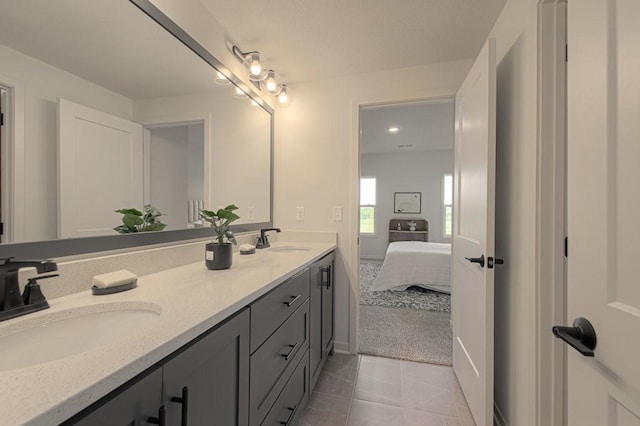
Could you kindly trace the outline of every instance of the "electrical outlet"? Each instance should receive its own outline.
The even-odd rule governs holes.
[[[305,219],[305,208],[300,206],[298,207],[296,207],[296,221],[304,221]]]
[[[343,210],[342,206],[334,206],[333,209],[333,221],[341,222],[343,219]]]
[[[254,206],[251,206],[247,207],[247,220],[250,221],[254,221],[255,219],[255,208]]]

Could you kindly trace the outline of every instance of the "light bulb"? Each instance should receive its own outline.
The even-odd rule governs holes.
[[[290,100],[290,96],[288,92],[288,88],[286,84],[282,84],[281,89],[276,98],[277,99],[277,103],[281,106],[286,106],[289,104]]]
[[[280,93],[278,97],[278,101],[282,104],[286,104],[288,101],[288,96],[285,90],[284,92]]]
[[[251,52],[244,57],[244,64],[245,68],[249,75],[249,79],[253,81],[262,81],[267,77],[266,59],[258,52]]]
[[[253,75],[257,76],[261,74],[262,70],[262,69],[261,65],[259,61],[254,60],[251,64],[250,67],[250,73]]]
[[[265,81],[264,79],[260,87],[264,90],[268,92],[272,95],[277,95],[280,91],[281,86],[280,81],[280,77],[273,69],[267,70]]]

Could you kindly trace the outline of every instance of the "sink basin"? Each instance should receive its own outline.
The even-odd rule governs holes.
[[[140,302],[127,302],[125,303],[112,303],[84,306],[31,318],[0,328],[0,370],[8,370],[27,367],[64,358],[73,355],[96,349],[132,335],[146,326],[160,318],[161,307],[152,303]]]
[[[295,252],[308,251],[312,249],[310,247],[298,246],[281,246],[277,247],[271,247],[269,250],[273,252]]]

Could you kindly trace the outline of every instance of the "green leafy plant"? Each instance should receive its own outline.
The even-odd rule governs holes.
[[[234,246],[237,242],[232,231],[229,230],[229,225],[240,217],[233,212],[239,208],[232,203],[224,208],[216,211],[206,210],[201,210],[200,215],[203,219],[209,223],[214,230],[218,244],[223,244],[225,239],[234,244]]]
[[[134,208],[127,208],[116,210],[117,213],[123,214],[122,220],[123,224],[112,229],[121,234],[142,232],[159,231],[163,230],[167,225],[163,223],[158,218],[163,215],[158,208],[149,204],[143,206],[144,213]]]

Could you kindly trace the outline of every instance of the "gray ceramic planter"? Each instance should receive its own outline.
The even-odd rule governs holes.
[[[227,242],[222,244],[214,243],[207,243],[205,247],[205,261],[207,269],[214,270],[229,269],[232,264],[232,243]]]

